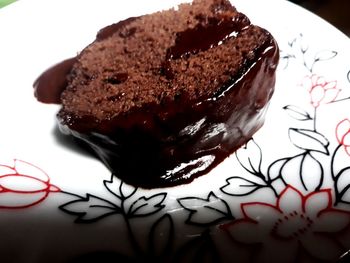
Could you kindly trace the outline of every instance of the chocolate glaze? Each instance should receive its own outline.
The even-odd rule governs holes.
[[[77,59],[75,57],[63,61],[55,65],[48,69],[38,77],[35,81],[33,85],[34,89],[34,94],[38,101],[45,103],[55,103],[57,104],[61,102],[60,98],[61,94],[66,87],[68,83],[66,77],[68,75]]]
[[[174,74],[171,69],[170,62],[171,60],[176,59],[210,49],[220,44],[228,38],[238,34],[240,32],[250,23],[248,18],[243,15],[239,15],[232,19],[204,18],[198,18],[198,20],[203,20],[208,19],[208,22],[204,24],[200,23],[193,28],[178,33],[175,40],[175,45],[171,47],[167,50],[165,60],[162,64],[160,72],[168,79],[174,79]]]
[[[105,39],[111,36],[115,33],[119,31],[127,25],[138,18],[140,17],[131,17],[114,24],[113,24],[103,28],[97,33],[95,42],[96,41],[100,41]],[[122,32],[118,33],[122,36],[127,37],[135,33],[134,29],[133,28],[123,33]]]
[[[34,94],[38,101],[45,103],[54,103],[59,104],[61,101],[61,94],[68,84],[67,80],[67,76],[70,72],[74,64],[77,60],[78,56],[71,58],[67,59],[49,68],[36,79],[33,85],[34,89]],[[138,17],[131,17],[116,23],[103,28],[97,33],[96,38],[94,42],[103,40],[111,36],[115,33],[119,31]],[[116,79],[121,80],[125,79],[125,77],[120,76]]]
[[[87,143],[97,154],[110,170],[127,183],[145,188],[167,187],[187,183],[208,172],[248,140],[263,124],[266,107],[272,94],[275,81],[275,71],[279,57],[277,45],[272,37],[259,50],[254,51],[255,57],[245,62],[245,73],[234,77],[217,92],[209,98],[194,100],[184,93],[181,94],[181,99],[168,101],[160,104],[150,104],[140,109],[136,109],[108,120],[99,121],[88,116],[68,116],[61,110],[58,115],[59,125],[62,132],[73,136]],[[179,34],[177,44],[169,50],[167,60],[177,58],[187,54],[201,51],[212,47],[218,44],[238,29],[230,25],[229,21],[223,23],[215,21],[212,26],[208,40],[203,43],[196,41],[186,47],[191,32]],[[200,26],[194,29],[198,35],[207,34]],[[111,81],[125,81],[127,75],[122,75]],[[65,78],[60,72],[50,68],[52,74],[57,74]],[[101,33],[99,39],[109,34],[110,27],[107,31]],[[171,69],[165,68],[165,74],[171,77]],[[120,29],[115,25],[113,34]],[[128,34],[134,34],[131,29]],[[242,23],[241,29],[245,28]],[[37,96],[40,101],[41,96]]]
[[[228,19],[208,18],[208,23],[204,24],[200,23],[195,27],[184,31],[177,34],[175,42],[175,45],[168,49],[166,57],[168,59],[177,59],[185,55],[189,54],[195,54],[201,51],[204,51],[216,46],[230,36],[230,35],[237,34],[242,31],[245,27],[249,25],[249,21],[247,17],[243,15],[239,15],[232,19]]]
[[[260,50],[256,51],[257,61],[246,61],[247,70],[245,74],[234,78],[222,88],[220,92],[205,100],[194,103],[187,97],[167,103],[160,105],[151,105],[139,111],[133,111],[124,116],[119,116],[111,120],[99,122],[85,117],[77,122],[59,114],[60,128],[64,133],[71,134],[89,144],[108,167],[120,178],[127,183],[144,188],[167,187],[187,183],[208,172],[248,140],[263,124],[266,105],[272,94],[275,81],[275,69],[278,59],[278,50],[275,42],[271,40]],[[167,116],[158,115],[159,112],[167,112]]]

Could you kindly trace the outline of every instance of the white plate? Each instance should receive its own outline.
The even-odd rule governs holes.
[[[59,106],[38,103],[33,95],[32,83],[39,74],[53,64],[74,55],[93,39],[98,29],[122,19],[170,7],[179,1],[143,1],[131,0],[123,2],[111,0],[96,1],[74,0],[46,1],[22,0],[0,10],[0,192],[0,243],[1,259],[17,262],[63,262],[90,253],[89,258],[118,258],[137,254],[143,257],[192,261],[205,258],[226,261],[245,262],[253,258],[257,262],[292,262],[304,260],[335,260],[350,247],[350,112],[350,88],[349,39],[333,27],[314,15],[286,1],[278,0],[234,0],[236,7],[248,15],[252,22],[268,29],[276,38],[281,49],[281,61],[278,69],[276,89],[263,127],[246,146],[231,156],[209,174],[198,178],[191,184],[165,189],[147,190],[137,189],[122,183],[97,160],[84,153],[62,138],[57,132],[55,116]]]

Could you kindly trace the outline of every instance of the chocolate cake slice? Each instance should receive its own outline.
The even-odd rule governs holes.
[[[126,20],[106,28],[99,32],[95,41],[87,47],[78,55],[68,76],[68,83],[61,96],[62,107],[58,114],[60,128],[64,133],[72,135],[87,143],[110,169],[125,182],[145,188],[164,187],[187,183],[209,171],[243,144],[262,126],[267,105],[273,93],[275,81],[275,72],[279,57],[277,44],[269,32],[252,24],[244,14],[240,13],[226,0],[195,0],[190,4],[182,4],[178,8]]]

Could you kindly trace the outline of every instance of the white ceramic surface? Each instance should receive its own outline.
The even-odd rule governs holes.
[[[197,179],[193,183],[172,188],[148,190],[136,189],[121,182],[105,168],[102,163],[87,154],[57,132],[55,116],[59,106],[38,103],[33,95],[32,83],[39,74],[53,64],[74,55],[93,40],[98,29],[122,19],[170,7],[181,1],[102,0],[98,1],[74,0],[22,0],[0,10],[0,242],[1,262],[84,262],[96,258],[108,261],[137,255],[142,258],[191,262],[198,260],[233,262],[318,262],[322,260],[334,261],[350,247],[350,51],[350,40],[336,29],[314,15],[286,1],[276,0],[233,0],[233,4],[250,18],[252,22],[268,29],[278,41],[281,51],[281,58],[278,70],[276,89],[263,127],[247,145],[232,155],[210,173]]]

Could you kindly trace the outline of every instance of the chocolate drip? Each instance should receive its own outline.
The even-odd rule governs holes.
[[[167,50],[166,59],[176,59],[180,58],[189,54],[195,54],[201,51],[205,51],[218,45],[227,38],[235,35],[239,33],[245,27],[249,24],[249,20],[244,16],[238,16],[234,19],[226,19],[208,18],[208,23],[206,24],[199,23],[196,27],[186,30],[182,32],[178,33],[175,41],[175,45]]]
[[[200,21],[208,20],[205,24],[199,23],[196,27],[188,29],[182,32],[177,33],[175,43],[176,44],[167,50],[165,60],[162,64],[160,72],[163,75],[168,79],[174,79],[174,74],[171,69],[170,60],[176,59],[198,53],[198,52],[205,51],[219,45],[228,38],[236,36],[240,32],[247,26],[249,25],[249,19],[243,15],[239,15],[232,19],[225,19],[196,17]]]
[[[118,31],[138,18],[139,17],[131,17],[117,23],[113,24],[101,29],[97,34],[96,36],[96,40],[94,41],[100,41],[105,39],[111,36]],[[119,33],[125,37],[128,37],[135,33],[134,29],[132,28],[126,32],[122,33],[123,32]]]
[[[71,71],[73,66],[77,60],[78,56],[65,60],[49,68],[36,79],[33,85],[34,89],[34,94],[38,101],[45,103],[49,103],[60,104],[61,100],[61,94],[67,86],[67,76]],[[131,17],[129,18],[101,29],[97,34],[94,42],[103,40],[111,36],[122,29],[127,25],[139,17]],[[123,74],[119,74],[117,77],[110,80],[111,82],[116,81],[120,83],[127,79],[127,75]],[[122,32],[126,37],[130,37],[131,35],[135,33],[133,29],[131,29],[126,32]]]
[[[194,105],[185,94],[181,100],[163,105],[148,105],[147,110],[131,112],[126,116],[121,116],[105,121],[96,121],[85,116],[76,124],[73,119],[67,120],[65,115],[60,116],[60,130],[67,134],[71,134],[85,142],[93,149],[110,170],[115,172],[121,180],[132,185],[147,188],[167,187],[191,182],[196,178],[207,173],[226,158],[248,140],[263,124],[266,106],[273,93],[275,80],[275,70],[279,58],[277,44],[271,40],[256,51],[254,60],[247,62],[245,75],[240,75],[226,83],[221,93]],[[184,109],[165,122],[153,115],[160,107],[166,112],[170,112],[176,109]],[[134,125],[137,120],[142,120],[141,125]],[[97,128],[99,132],[88,132]],[[233,111],[231,105],[236,105]]]
[[[67,86],[67,76],[71,70],[73,66],[76,61],[76,57],[71,58],[61,62],[48,69],[37,78],[33,85],[34,89],[34,94],[38,101],[45,103],[54,103],[58,104],[61,102],[60,98],[61,94]]]

